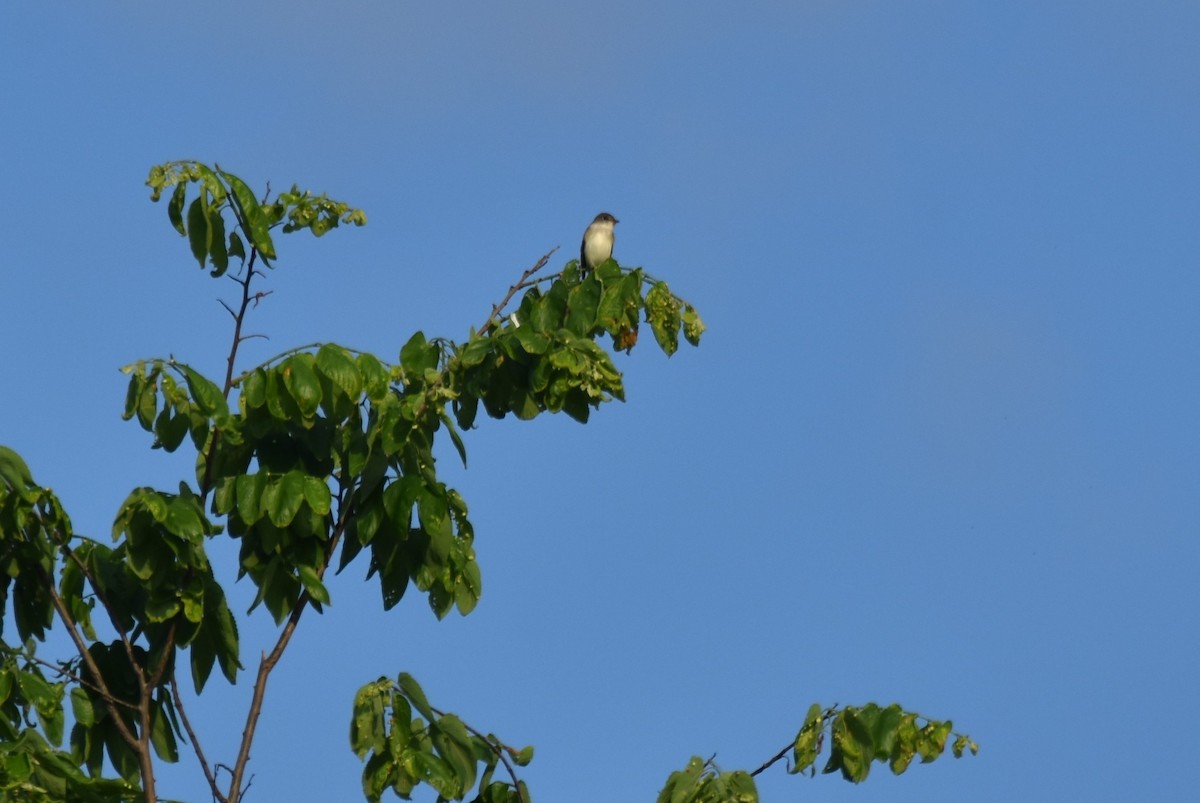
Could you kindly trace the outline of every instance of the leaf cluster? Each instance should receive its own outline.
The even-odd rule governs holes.
[[[438,793],[438,801],[463,801],[477,789],[471,803],[528,803],[531,799],[524,783],[515,776],[512,765],[525,766],[533,759],[533,748],[514,749],[490,734],[484,735],[466,725],[458,716],[432,708],[416,679],[402,672],[395,682],[382,678],[361,688],[356,695],[350,731],[351,748],[359,758],[367,760],[361,777],[366,800],[376,803],[388,789],[406,800],[417,785],[425,783]],[[498,780],[493,777],[500,763],[509,772],[509,780]]]
[[[872,762],[886,763],[896,776],[906,771],[914,758],[919,756],[922,763],[932,762],[944,753],[950,736],[956,737],[950,751],[958,759],[967,751],[977,755],[979,746],[966,735],[954,733],[952,722],[928,719],[894,704],[884,707],[871,703],[861,706],[834,706],[826,710],[815,704],[809,708],[804,722],[792,744],[753,772],[720,770],[711,758],[706,761],[694,756],[685,768],[671,774],[658,798],[658,803],[758,803],[758,792],[753,778],[790,753],[789,773],[815,775],[815,763],[828,739],[830,743],[830,754],[822,773],[840,772],[845,780],[855,783],[866,781]]]
[[[56,615],[74,616],[93,640],[90,613],[94,600],[84,596],[79,565],[96,560],[85,541],[74,552],[68,544],[75,539],[70,522],[54,492],[37,485],[24,461],[9,448],[0,446],[0,607],[0,630],[3,634],[5,610],[11,608],[20,646],[12,647],[6,639],[0,642],[0,792],[5,800],[128,800],[139,796],[136,765],[130,773],[129,746],[116,737],[111,723],[116,706],[98,709],[93,704],[93,691],[99,687],[110,689],[109,698],[115,700],[129,680],[127,668],[103,661],[107,645],[95,641],[80,660],[54,665],[36,659],[36,642],[43,640]],[[69,752],[61,750],[66,721],[64,704],[68,684],[62,680],[50,682],[41,670],[43,665],[55,668],[59,676],[76,679],[69,696],[74,718]],[[97,778],[105,747],[121,779]],[[170,757],[172,740],[168,736],[161,743],[164,757]],[[58,585],[54,583],[55,570],[65,561]],[[145,662],[144,650],[137,657]]]
[[[231,256],[246,261],[248,243],[268,266],[276,257],[276,250],[270,231],[281,224],[285,233],[308,228],[318,238],[342,223],[363,226],[367,221],[365,212],[322,194],[317,196],[294,185],[289,191],[280,193],[273,202],[258,201],[246,182],[232,174],[191,160],[170,162],[152,167],[146,183],[151,189],[151,200],[158,202],[165,191],[172,190],[168,206],[169,219],[176,230],[188,239],[193,254],[202,269],[211,262],[213,277],[223,275],[228,269]],[[232,214],[236,225],[228,232],[223,214],[227,211]],[[197,196],[188,204],[188,190],[194,184]]]
[[[18,454],[0,445],[0,800],[156,800],[152,759],[177,762],[179,739],[189,737],[217,801],[237,803],[266,681],[306,609],[320,613],[333,603],[329,579],[358,560],[367,579],[377,582],[384,610],[393,608],[414,586],[440,620],[453,609],[468,615],[481,599],[482,583],[467,506],[461,495],[439,479],[434,455],[437,435],[444,430],[465,466],[464,432],[475,426],[480,408],[493,418],[563,412],[582,423],[604,402],[625,399],[624,381],[609,350],[630,352],[645,324],[668,357],[685,341],[696,346],[705,328],[695,308],[640,268],[623,268],[611,259],[584,275],[573,260],[559,274],[534,278],[550,255],[524,275],[463,344],[413,333],[392,361],[327,342],[289,350],[235,377],[233,372],[257,261],[270,267],[277,254],[271,232],[308,230],[318,237],[342,223],[364,225],[362,210],[296,188],[260,201],[238,176],[188,160],[155,166],[146,180],[156,201],[169,191],[168,218],[201,266],[220,278],[237,258],[244,303],[237,313],[224,387],[174,358],[142,360],[123,369],[129,377],[123,416],[152,435],[152,447],[173,453],[187,443],[195,452],[195,475],[171,490],[136,487],[119,507],[108,544],[77,534],[54,492],[38,485]],[[531,762],[532,746],[517,750],[430,705],[416,679],[404,673],[366,684],[354,698],[350,747],[365,763],[361,782],[366,799],[377,802],[388,790],[406,799],[419,783],[435,789],[439,801],[529,803],[530,795],[514,768]],[[824,771],[861,783],[875,760],[901,774],[915,758],[931,762],[950,746],[956,757],[979,748],[946,723],[872,704],[824,711],[813,705],[793,743],[756,772],[726,771],[696,757],[668,778],[659,803],[756,801],[754,776],[790,753],[790,772],[811,772],[827,740],[831,749]],[[189,725],[177,685],[177,665],[186,652],[194,692],[201,695],[216,666],[231,685],[241,671],[239,628],[207,553],[210,541],[224,536],[238,543],[237,576],[254,584],[251,610],[266,609],[281,632],[275,648],[260,660],[247,726],[227,793],[222,793]],[[44,662],[35,651],[57,619],[77,649],[71,659]],[[9,612],[18,637],[11,645],[2,632]],[[62,749],[69,701],[72,725],[67,750]],[[526,291],[510,315],[505,308],[521,289]],[[103,778],[107,764],[119,777]]]
[[[510,413],[526,421],[543,412],[563,412],[584,423],[592,411],[608,400],[625,398],[621,373],[597,340],[608,335],[615,349],[628,352],[636,345],[643,314],[662,350],[669,356],[677,349],[680,334],[696,346],[705,327],[693,307],[671,293],[666,283],[648,278],[641,268],[625,269],[610,259],[582,279],[573,261],[543,290],[536,283],[523,297],[516,311],[502,321],[495,318],[455,351],[450,367],[451,384],[455,391],[454,411],[459,425],[465,429],[474,425],[480,403],[491,417],[502,418]]]
[[[94,803],[138,800],[142,790],[134,783],[122,778],[106,779],[87,774],[81,770],[79,753],[60,750],[65,720],[64,703],[66,682],[48,682],[39,666],[28,660],[22,661],[20,653],[4,646],[0,663],[0,800],[34,803],[55,803],[66,800]],[[75,719],[87,721],[93,715],[83,689],[76,685],[69,694]],[[29,724],[34,714],[41,731]]]
[[[796,739],[791,772],[798,773],[811,768],[821,748],[826,724],[831,735],[830,758],[821,772],[826,773],[839,772],[848,781],[860,783],[867,778],[872,762],[885,763],[894,774],[903,774],[916,756],[924,763],[932,762],[944,753],[948,739],[952,734],[957,737],[952,745],[952,754],[959,759],[967,749],[976,755],[979,746],[963,734],[953,734],[953,722],[929,719],[903,709],[897,703],[884,707],[871,703],[860,707],[848,706],[822,714],[818,706],[812,706]]]
[[[450,421],[444,409],[449,396],[437,370],[442,351],[418,333],[402,350],[399,365],[389,367],[373,356],[326,343],[314,352],[294,352],[240,376],[237,409],[230,411],[216,385],[185,364],[158,360],[129,366],[130,380],[125,413],[155,435],[155,445],[169,450],[180,443],[184,420],[198,450],[197,485],[213,489],[212,512],[225,520],[228,535],[240,542],[239,575],[249,577],[258,590],[253,607],[263,604],[280,624],[303,602],[319,609],[332,601],[323,576],[336,554],[340,572],[365,550],[370,556],[369,576],[378,576],[385,609],[397,604],[411,583],[425,593],[439,618],[456,606],[464,614],[475,608],[482,584],[472,548],[473,532],[462,496],[438,480],[433,452],[434,433]]]

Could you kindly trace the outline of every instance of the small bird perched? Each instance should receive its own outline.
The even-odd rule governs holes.
[[[580,264],[581,275],[585,277],[597,267],[611,257],[615,238],[614,231],[615,224],[620,222],[609,213],[603,212],[596,216],[592,223],[588,226],[584,233],[581,245]]]

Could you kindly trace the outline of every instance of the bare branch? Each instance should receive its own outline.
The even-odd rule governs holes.
[[[281,659],[305,610],[311,601],[308,591],[302,591],[284,625],[275,645],[269,654],[262,654],[242,739],[235,765],[230,771],[232,776],[227,803],[238,803],[245,790],[240,788],[245,772],[262,707],[269,675]],[[339,503],[339,520],[327,545],[324,558],[316,572],[319,580],[323,578],[349,521],[348,506]],[[345,502],[345,489],[339,492],[339,502]]]
[[[537,283],[528,281],[532,276],[543,268],[547,264],[549,259],[560,247],[557,246],[541,257],[534,266],[525,271],[515,284],[511,286],[503,299],[494,305],[488,319],[478,330],[478,334],[481,335],[488,331],[495,324],[498,315],[507,305],[516,293],[525,288]]]
[[[196,755],[214,798],[219,803],[226,803],[226,798],[221,792],[217,784],[215,776],[206,759],[199,741],[187,715],[174,673],[173,671],[170,680],[171,693],[176,709]]]
[[[66,628],[69,636],[101,693],[105,705],[120,736],[137,756],[146,802],[153,803],[156,799],[152,759],[145,743],[128,728],[120,714],[116,697],[108,688],[99,669],[63,600],[59,594],[50,575],[38,563],[31,563],[49,594],[56,612]],[[135,672],[142,681],[140,670],[134,662]],[[110,616],[115,617],[110,609]],[[137,706],[140,714],[141,706]]]

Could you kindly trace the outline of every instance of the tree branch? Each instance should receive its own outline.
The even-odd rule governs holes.
[[[226,803],[226,798],[221,792],[218,786],[214,775],[207,761],[195,732],[186,713],[182,698],[174,672],[172,671],[170,682],[172,696],[176,709],[196,755],[214,798],[219,803]]]
[[[242,792],[240,787],[250,755],[250,751],[261,712],[267,683],[270,674],[281,659],[291,639],[303,613],[312,600],[306,589],[301,593],[288,618],[272,651],[268,654],[262,655],[253,691],[252,698],[236,762],[230,771],[232,775],[227,803],[239,803]],[[324,559],[316,571],[319,580],[323,578],[334,553],[348,523],[348,514],[346,505],[339,505],[339,520],[329,541]]]
[[[33,563],[43,584],[49,593],[56,612],[66,628],[69,636],[102,694],[102,698],[120,736],[136,755],[143,784],[143,790],[147,803],[152,803],[156,800],[155,785],[152,762],[145,744],[128,728],[117,707],[117,699],[108,688],[98,666],[88,649],[61,597],[54,585],[53,580],[40,564]],[[134,668],[140,679],[141,675],[135,663]]]
[[[487,320],[476,333],[481,335],[488,331],[496,322],[498,313],[505,308],[514,295],[520,290],[538,283],[528,281],[532,276],[543,268],[547,264],[549,259],[560,247],[557,246],[541,257],[534,266],[525,271],[517,282],[511,286],[503,299],[494,305]]]
[[[108,695],[101,687],[71,672],[61,665],[50,662],[33,655],[23,654],[24,658],[54,671],[58,676],[63,677],[83,687],[88,688],[102,696]],[[134,704],[114,697],[111,701],[118,705],[124,706],[136,712],[139,708]]]
[[[227,398],[232,385],[233,372],[238,348],[242,341],[241,332],[246,313],[252,301],[261,297],[250,294],[250,285],[255,272],[255,262],[258,254],[257,249],[252,248],[245,277],[241,280],[235,277],[235,281],[242,286],[242,300],[238,311],[234,316],[235,323],[232,343],[229,355],[227,359],[227,369],[224,387],[224,394]]]

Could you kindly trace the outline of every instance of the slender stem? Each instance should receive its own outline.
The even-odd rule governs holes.
[[[794,743],[789,743],[774,756],[765,762],[759,767],[749,774],[753,777],[759,775],[775,763],[784,758],[794,747]]]
[[[211,768],[205,757],[198,738],[187,715],[174,673],[173,671],[170,680],[171,693],[176,709],[196,755],[214,798],[219,803],[226,803],[226,797],[221,793]]]
[[[322,347],[326,343],[319,341],[289,348],[259,363],[258,368],[264,368],[286,357],[296,354],[310,351]],[[249,373],[257,369],[250,369],[232,380],[231,387],[237,387]],[[343,346],[338,346],[354,354],[371,354],[364,350]],[[254,336],[248,334],[243,340]]]
[[[52,604],[75,646],[101,693],[104,704],[120,736],[136,755],[142,780],[145,799],[148,803],[156,802],[155,784],[152,761],[146,746],[127,726],[119,711],[116,696],[109,690],[97,665],[56,588],[51,577],[39,565],[33,564],[50,596]]]
[[[231,349],[227,361],[227,369],[224,387],[224,392],[227,398],[232,385],[232,379],[237,352],[242,339],[241,332],[246,313],[250,304],[257,296],[252,296],[250,292],[250,285],[255,272],[255,264],[258,254],[257,249],[252,248],[246,274],[244,279],[235,279],[242,287],[242,302],[236,315],[234,315],[235,323]]]
[[[239,803],[242,793],[241,784],[250,755],[250,751],[262,707],[269,676],[282,657],[292,637],[304,611],[311,601],[310,595],[304,590],[297,600],[271,652],[261,656],[260,662],[237,759],[231,771],[232,776],[227,803]],[[317,569],[318,579],[322,579],[348,523],[348,516],[343,512],[326,549],[324,559]],[[345,511],[349,508],[344,503],[346,494],[339,493],[339,511]]]
[[[71,672],[61,665],[50,662],[33,655],[24,655],[26,659],[52,670],[60,677],[64,678],[80,686],[90,689],[98,694],[103,696],[107,693],[97,685]],[[137,712],[138,708],[135,704],[117,698],[113,702]]]
[[[63,552],[77,567],[88,581],[94,593],[104,609],[123,646],[127,658],[135,674],[142,680],[142,672],[133,652],[132,640],[116,616],[115,611],[102,588],[86,565],[70,547],[62,537],[56,536],[56,540]]]
[[[493,306],[487,321],[480,328],[477,334],[481,335],[491,329],[495,323],[499,312],[505,308],[514,295],[522,289],[529,286],[528,280],[548,263],[549,259],[560,247],[556,247],[541,257],[534,266],[525,271],[517,282],[510,287],[504,298]]]

